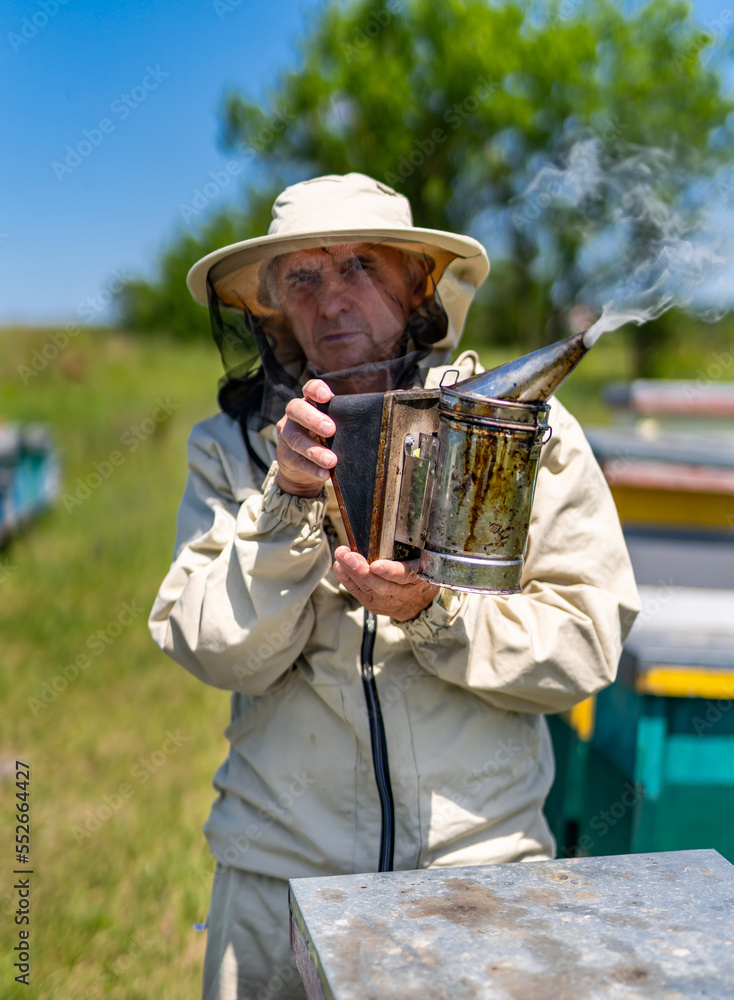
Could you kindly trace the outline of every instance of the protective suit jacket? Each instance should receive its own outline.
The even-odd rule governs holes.
[[[272,429],[251,436],[252,445],[271,468],[265,479],[248,455],[239,424],[223,413],[195,426],[189,442],[189,477],[179,514],[175,559],[155,601],[149,624],[158,646],[203,682],[233,691],[228,756],[214,778],[218,794],[205,830],[213,855],[225,865],[282,878],[376,870],[381,819],[359,663],[364,609],[338,583],[331,569],[333,541],[324,526],[328,495],[308,500],[283,493],[274,483],[275,436]],[[541,810],[555,773],[545,715],[567,709],[613,681],[624,638],[637,612],[637,592],[615,508],[601,472],[575,419],[554,399],[550,415],[553,436],[542,450],[521,594],[502,597],[443,591],[415,620],[403,624],[379,615],[373,663],[385,724],[396,817],[395,869],[480,864],[553,856],[554,844]],[[476,355],[467,351],[453,365],[463,378],[480,370]],[[445,368],[429,371],[425,385],[436,386]]]

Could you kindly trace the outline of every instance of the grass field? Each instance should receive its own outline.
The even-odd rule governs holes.
[[[201,832],[212,799],[211,778],[226,751],[221,733],[228,717],[228,694],[201,685],[155,649],[146,628],[147,613],[172,555],[175,515],[185,478],[185,441],[193,422],[214,411],[219,362],[212,345],[183,346],[163,339],[147,340],[109,332],[82,332],[36,373],[31,359],[53,354],[49,331],[0,330],[0,378],[3,386],[0,418],[45,422],[52,428],[63,462],[63,492],[57,506],[0,555],[0,625],[2,644],[0,743],[0,859],[0,997],[69,1000],[107,996],[129,1000],[198,998],[204,936],[191,928],[206,917],[213,865]],[[27,761],[31,769],[31,988],[14,983],[12,948],[19,942],[14,889],[15,760]],[[631,374],[624,340],[611,338],[584,362],[561,396],[584,422],[601,422],[607,417],[599,396],[603,382]],[[697,370],[716,348],[708,342],[688,351],[672,375]],[[499,363],[500,355],[488,354],[484,363]]]
[[[228,695],[200,684],[154,648],[146,624],[149,608],[171,558],[177,507],[185,479],[185,442],[192,423],[213,411],[220,362],[210,346],[181,348],[165,341],[151,343],[113,334],[80,334],[50,365],[24,382],[17,369],[48,343],[48,332],[3,332],[0,341],[4,417],[50,424],[64,462],[62,497],[88,496],[79,505],[62,502],[0,555],[0,621],[3,661],[0,673],[2,788],[2,857],[0,993],[2,997],[76,998],[106,996],[140,1000],[153,997],[198,997],[204,935],[193,932],[192,923],[205,921],[213,864],[200,831],[212,799],[211,776],[226,751],[221,733],[227,721]],[[30,763],[32,835],[31,990],[15,982],[11,947],[18,943],[12,882],[14,827],[14,760]],[[78,487],[116,450],[125,458],[96,489]],[[156,411],[161,417],[150,436],[134,431]],[[78,656],[86,655],[88,666],[72,677]]]

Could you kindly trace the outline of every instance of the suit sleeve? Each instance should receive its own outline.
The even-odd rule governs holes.
[[[175,558],[155,600],[149,622],[150,631],[160,648],[202,681],[221,688],[257,695],[266,691],[295,663],[309,636],[315,619],[311,597],[330,564],[330,551],[322,526],[326,496],[308,500],[283,493],[274,483],[275,462],[260,489],[237,424],[222,414],[196,426],[188,442],[189,474],[179,513]]]
[[[445,590],[415,620],[401,625],[421,665],[429,672],[469,690],[495,707],[515,712],[554,713],[569,708],[614,681],[622,645],[639,609],[637,590],[614,502],[600,469],[576,420],[554,399],[552,410],[553,437],[543,450],[536,489],[520,594],[508,596],[477,595]]]

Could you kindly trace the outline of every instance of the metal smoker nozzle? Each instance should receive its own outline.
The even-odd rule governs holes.
[[[487,398],[537,403],[545,402],[557,389],[588,351],[584,343],[584,333],[579,333],[491,370],[469,378],[455,385],[452,390],[477,398]]]

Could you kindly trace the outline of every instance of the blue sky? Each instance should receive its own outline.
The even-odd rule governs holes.
[[[35,324],[108,319],[107,294],[119,278],[153,273],[157,255],[182,227],[195,226],[196,217],[185,222],[178,206],[192,203],[194,190],[219,177],[219,192],[209,205],[216,210],[235,200],[244,172],[224,184],[227,163],[234,158],[218,148],[218,112],[226,92],[231,88],[260,99],[297,57],[296,44],[322,0],[146,0],[3,0],[0,16],[0,88],[4,98],[0,110],[0,173],[3,195],[0,201],[0,324]],[[734,28],[734,0],[695,0],[695,17],[728,40]]]

